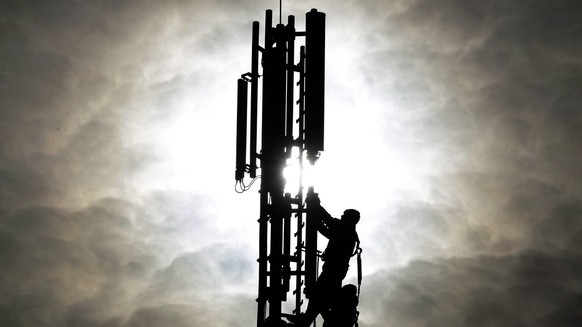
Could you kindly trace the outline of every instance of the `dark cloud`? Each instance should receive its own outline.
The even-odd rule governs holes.
[[[0,287],[3,291],[0,319],[3,325],[26,326],[39,323],[50,326],[76,325],[81,323],[93,326],[156,326],[155,319],[146,323],[141,320],[144,315],[152,314],[168,323],[174,319],[181,319],[181,307],[187,307],[188,317],[207,321],[213,319],[210,308],[224,306],[223,302],[235,301],[233,305],[248,306],[245,302],[254,303],[254,298],[240,295],[253,277],[253,261],[243,249],[221,244],[213,244],[201,234],[211,230],[203,225],[208,216],[197,217],[190,214],[186,222],[175,216],[169,208],[179,212],[180,204],[174,197],[166,201],[152,197],[151,202],[159,206],[142,208],[133,203],[114,199],[105,199],[83,210],[75,212],[44,207],[28,207],[3,216],[0,231],[0,254],[4,267],[0,276]],[[188,228],[188,234],[201,249],[195,252],[179,255],[168,264],[166,258],[177,251],[164,244],[176,237],[183,238],[176,229],[185,228],[186,224],[193,224],[200,229]],[[144,225],[142,214],[156,212],[167,214]]]
[[[535,251],[525,251],[519,254],[499,257],[479,256],[472,258],[446,259],[432,261],[416,261],[403,268],[389,272],[381,272],[369,277],[363,292],[364,296],[363,301],[371,301],[375,298],[374,303],[363,303],[362,324],[377,326],[396,324],[403,326],[464,326],[468,325],[487,326],[573,326],[581,322],[582,318],[573,307],[580,299],[580,283],[577,277],[582,267],[579,255],[559,255]]]
[[[89,302],[91,298],[100,298],[99,305],[101,311],[92,311],[94,315],[101,316],[104,310],[111,310],[112,306],[118,305],[127,299],[126,291],[133,287],[135,279],[143,275],[143,270],[149,270],[154,261],[150,254],[139,244],[141,240],[131,241],[133,230],[130,220],[113,206],[124,207],[124,203],[109,205],[103,203],[77,213],[43,207],[30,207],[2,217],[2,258],[6,265],[2,275],[3,303],[2,320],[5,325],[25,326],[37,323],[49,325],[61,325],[66,316],[67,308],[79,302]]]
[[[143,301],[156,303],[159,299],[168,298],[178,302],[183,299],[192,298],[209,301],[224,294],[237,294],[237,288],[254,276],[253,271],[253,261],[243,249],[236,249],[219,244],[213,244],[196,252],[183,254],[176,258],[165,268],[155,274],[151,286],[144,292]],[[186,288],[183,287],[193,281],[197,281],[193,286]]]

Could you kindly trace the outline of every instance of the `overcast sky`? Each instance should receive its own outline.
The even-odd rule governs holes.
[[[236,78],[250,69],[251,21],[264,21],[264,10],[272,7],[278,20],[278,1],[188,0],[157,1],[119,0],[68,1],[0,0],[0,326],[176,327],[197,326],[254,326],[256,313],[258,186],[241,196],[234,192]],[[350,0],[284,1],[283,15],[295,14],[299,30],[304,28],[304,13],[315,7],[327,14],[326,145],[318,166],[316,188],[326,209],[336,216],[349,206],[362,212],[359,231],[364,251],[364,278],[360,306],[361,327],[399,326],[582,326],[582,53],[582,4],[577,1]]]

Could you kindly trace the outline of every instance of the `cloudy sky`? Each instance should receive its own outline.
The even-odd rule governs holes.
[[[251,21],[264,21],[264,9],[278,9],[278,1],[189,0],[71,0],[67,1],[1,0],[0,15],[0,326],[98,326],[102,327],[199,326],[254,326],[255,317],[258,198],[257,187],[242,195],[234,193],[234,166],[236,79],[250,68]],[[347,0],[296,0],[283,3],[283,15],[295,14],[299,28],[304,27],[304,13],[314,7],[327,13],[326,149],[318,163],[316,187],[325,207],[337,217],[348,206],[363,212],[359,230],[364,250],[364,279],[360,308],[360,326],[580,326],[582,322],[582,118],[582,5],[579,1]]]

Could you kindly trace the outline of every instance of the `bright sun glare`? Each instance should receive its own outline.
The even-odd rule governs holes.
[[[315,165],[310,165],[306,160],[302,161],[304,165],[302,172],[298,157],[298,149],[288,162],[283,174],[286,180],[286,186],[285,191],[293,195],[297,194],[301,181],[305,192],[310,185],[319,193],[324,201],[337,209],[345,206],[366,208],[367,211],[374,211],[379,209],[392,199],[397,196],[400,191],[414,187],[412,169],[397,158],[391,155],[389,151],[368,152],[366,157],[356,155],[352,150],[345,153],[328,154],[323,153]]]

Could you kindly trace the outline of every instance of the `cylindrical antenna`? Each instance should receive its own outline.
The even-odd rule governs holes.
[[[244,178],[246,163],[247,119],[247,82],[242,79],[238,79],[237,98],[237,136],[236,159],[236,165],[235,180],[239,181]]]
[[[324,150],[324,115],[325,81],[325,13],[313,9],[305,15],[306,17],[306,92],[305,105],[306,109],[305,132],[305,142],[309,161],[313,164],[317,159],[319,152]]]
[[[294,66],[294,55],[295,49],[294,45],[295,39],[295,17],[292,15],[288,16],[287,35],[287,92],[286,115],[286,125],[287,157],[291,158],[291,150],[293,146],[293,140],[294,96],[294,89],[295,85],[294,80],[294,75],[295,71]]]
[[[256,178],[257,162],[257,113],[258,107],[257,103],[258,99],[258,84],[259,74],[258,70],[259,60],[259,21],[254,21],[252,27],[252,47],[251,70],[251,85],[250,122],[250,152],[249,173],[251,178]]]

